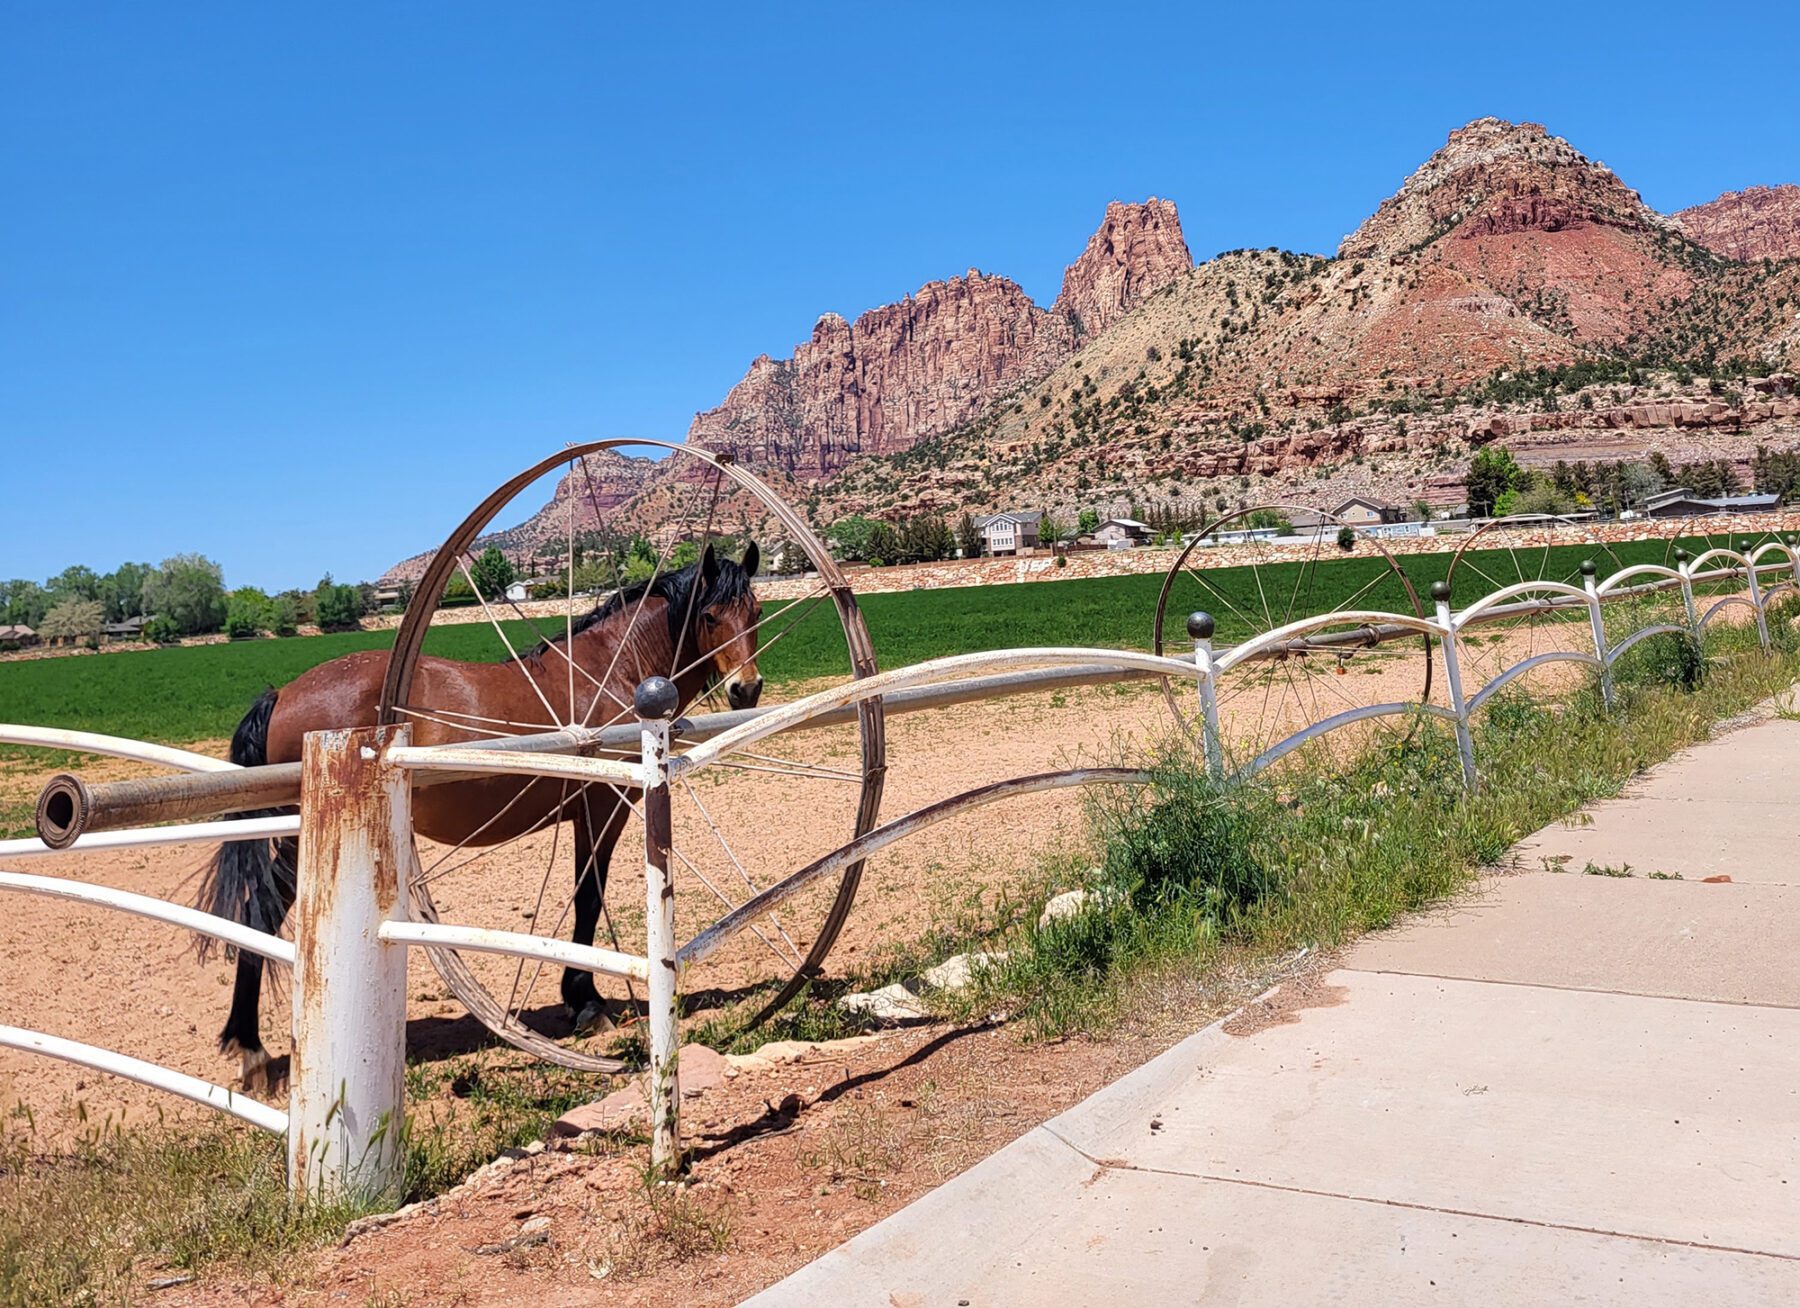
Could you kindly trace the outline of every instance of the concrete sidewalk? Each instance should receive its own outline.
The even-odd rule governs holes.
[[[1241,1037],[1213,1025],[750,1301],[754,1305],[1147,1305],[1151,1304],[1800,1304],[1800,723],[1769,719],[1727,733],[1678,757],[1571,825],[1548,828],[1517,847],[1517,873],[1492,877],[1475,896],[1358,945],[1294,1019]]]

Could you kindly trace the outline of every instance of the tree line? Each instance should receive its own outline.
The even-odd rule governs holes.
[[[96,645],[105,626],[143,618],[143,638],[160,643],[222,631],[234,637],[296,634],[304,623],[330,630],[355,629],[363,616],[378,608],[373,586],[337,583],[327,574],[312,591],[293,589],[271,594],[254,587],[226,588],[220,564],[195,552],[172,556],[158,564],[127,562],[104,574],[84,565],[74,565],[40,583],[27,579],[0,580],[0,625],[30,627],[42,638]]]
[[[1557,514],[1593,510],[1614,515],[1643,508],[1651,497],[1665,490],[1684,488],[1699,498],[1714,499],[1741,494],[1745,488],[1733,460],[1714,458],[1675,465],[1659,450],[1643,460],[1557,461],[1549,471],[1524,468],[1505,446],[1488,446],[1476,452],[1464,481],[1471,516],[1506,516],[1516,514]],[[1800,493],[1800,451],[1775,451],[1760,445],[1751,459],[1751,488],[1757,493],[1778,495],[1784,503]]]

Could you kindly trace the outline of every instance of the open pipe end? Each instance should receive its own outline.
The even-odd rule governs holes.
[[[87,787],[78,777],[68,774],[59,774],[46,784],[37,801],[35,820],[39,838],[52,849],[67,849],[84,832],[92,813],[91,797]]]

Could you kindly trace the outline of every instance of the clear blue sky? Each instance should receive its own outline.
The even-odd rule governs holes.
[[[972,266],[1012,276],[1046,304],[1111,198],[1172,197],[1197,258],[1247,245],[1327,252],[1459,124],[1482,113],[1544,122],[1669,211],[1748,184],[1800,180],[1792,10],[1780,5],[1408,6],[937,4],[622,7],[597,4],[70,4],[0,1],[0,576],[42,577],[74,561],[98,567],[196,549],[222,561],[230,584],[310,585],[326,570],[353,580],[437,539],[498,481],[566,441],[621,434],[680,439],[694,411],[714,405],[757,353],[786,354],[824,310],[853,313]]]

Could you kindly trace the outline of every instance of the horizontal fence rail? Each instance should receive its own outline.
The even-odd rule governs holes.
[[[288,1114],[251,1097],[174,1070],[110,1050],[48,1034],[0,1024],[0,1046],[40,1054],[128,1079],[212,1107],[278,1136],[287,1132]]]
[[[293,943],[232,920],[142,894],[71,879],[0,870],[0,889],[105,907],[181,927],[285,965],[291,965],[295,959]]]
[[[616,951],[523,933],[466,926],[410,921],[386,921],[378,928],[379,939],[392,943],[425,947],[453,948],[560,964],[582,970],[638,980],[647,979],[648,959]]]

